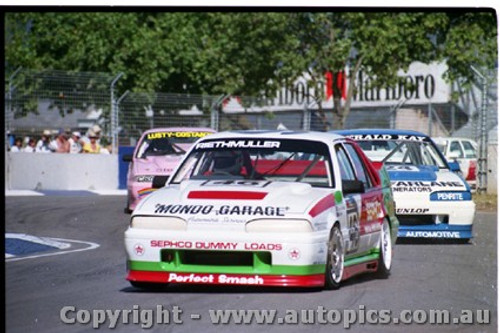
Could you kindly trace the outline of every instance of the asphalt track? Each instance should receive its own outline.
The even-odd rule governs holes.
[[[273,324],[212,324],[208,311],[222,309],[249,310],[254,309],[277,310],[279,316],[284,317],[288,310],[310,311],[357,310],[358,323],[352,325],[348,332],[492,332],[497,332],[497,212],[478,212],[475,221],[475,238],[472,244],[417,242],[399,242],[396,246],[392,273],[388,280],[376,279],[369,275],[358,276],[344,283],[338,291],[299,289],[244,287],[228,287],[172,285],[162,290],[144,291],[132,287],[125,279],[126,272],[123,234],[130,216],[124,213],[125,196],[107,196],[59,194],[42,196],[7,196],[5,204],[6,212],[5,233],[23,234],[71,245],[63,248],[40,249],[6,258],[5,266],[6,304],[6,332],[38,332],[42,333],[111,331],[118,332],[232,332],[344,332],[343,323],[289,324],[280,324],[275,320]],[[460,315],[462,310],[490,310],[490,325],[455,324],[445,325],[417,324],[375,324],[359,323],[369,310],[390,310],[393,317],[405,310],[420,311],[447,310],[453,315]],[[115,329],[110,329],[108,320],[95,329],[89,324],[65,324],[61,318],[62,309],[75,309],[65,314],[75,320],[78,312],[82,321],[94,310],[127,311],[137,316],[129,315],[130,323],[124,323],[121,316]],[[176,309],[182,311],[176,318],[170,312],[169,323],[153,323],[151,328],[143,328],[139,310],[155,310],[159,307],[164,310]],[[180,319],[181,323],[175,323],[173,319]]]

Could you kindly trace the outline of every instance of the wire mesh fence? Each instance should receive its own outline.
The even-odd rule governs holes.
[[[5,116],[6,150],[11,144],[14,136],[39,138],[44,130],[50,130],[55,133],[62,128],[72,131],[77,130],[85,133],[92,125],[97,124],[102,128],[102,144],[112,144],[111,153],[117,153],[117,146],[134,146],[141,134],[148,129],[158,127],[210,127],[218,131],[255,129],[260,130],[282,129],[297,130],[322,130],[335,128],[335,118],[331,108],[306,101],[299,106],[277,105],[274,100],[257,97],[220,95],[216,96],[187,94],[125,92],[120,94],[113,87],[123,74],[52,71],[35,71],[21,69],[6,78],[5,101]],[[485,87],[478,86],[466,93],[461,93],[459,102],[408,105],[401,101],[396,101],[393,105],[356,107],[355,102],[345,120],[345,128],[392,128],[417,130],[432,136],[460,136],[470,138],[486,146],[488,134],[498,124],[496,71],[485,92]],[[486,133],[486,142],[479,142],[480,137],[483,141]]]

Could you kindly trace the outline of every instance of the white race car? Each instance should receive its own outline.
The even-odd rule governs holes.
[[[146,288],[157,284],[180,283],[270,286],[298,286],[338,288],[342,280],[363,272],[376,272],[385,278],[389,275],[392,263],[393,249],[399,224],[394,212],[394,203],[389,181],[381,181],[381,176],[355,142],[335,134],[314,132],[269,131],[237,131],[218,133],[198,140],[188,152],[166,185],[142,200],[131,215],[130,225],[125,234],[128,273],[127,278],[133,286]]]
[[[390,129],[355,129],[336,132],[357,141],[368,157],[376,164],[384,164],[391,180],[396,204],[396,214],[401,224],[398,237],[407,238],[435,238],[462,239],[467,241],[473,237],[473,222],[475,214],[475,204],[472,199],[471,190],[465,179],[456,172],[460,170],[458,163],[447,162],[444,157],[429,136],[417,131]]]

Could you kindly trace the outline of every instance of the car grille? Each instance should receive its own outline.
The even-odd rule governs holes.
[[[448,223],[448,215],[397,215],[398,219],[400,223],[400,225],[427,225],[443,223]]]
[[[271,265],[271,252],[265,252],[233,251],[213,251],[191,250],[174,250],[166,249],[161,251],[161,261],[168,263],[171,263],[175,262],[177,266],[186,265],[215,266],[228,267],[232,266],[245,267],[253,267],[257,262],[261,265]]]

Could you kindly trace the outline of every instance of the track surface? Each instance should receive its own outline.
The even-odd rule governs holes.
[[[72,249],[83,248],[87,243],[99,244],[97,248],[56,255],[28,258],[16,261],[7,259],[5,264],[6,300],[6,331],[10,333],[19,332],[95,332],[91,324],[65,324],[61,319],[61,310],[67,306],[73,306],[76,312],[69,312],[67,317],[75,318],[78,310],[82,319],[93,310],[121,311],[126,310],[140,314],[139,309],[172,309],[176,305],[182,312],[178,317],[183,324],[174,323],[174,314],[170,312],[170,324],[153,324],[148,332],[296,332],[344,332],[343,323],[335,324],[257,324],[243,325],[210,323],[209,309],[254,309],[277,310],[279,316],[284,317],[287,309],[304,310],[360,310],[359,316],[367,314],[368,310],[390,310],[393,318],[403,310],[448,310],[454,315],[460,315],[461,310],[490,310],[490,325],[462,325],[398,324],[384,325],[354,324],[349,332],[489,332],[497,332],[497,212],[477,212],[475,222],[476,237],[472,244],[437,244],[426,242],[397,242],[392,274],[388,280],[376,279],[369,275],[359,276],[348,281],[337,291],[301,289],[198,286],[172,285],[165,289],[152,292],[133,288],[125,279],[126,273],[123,234],[127,227],[129,216],[123,212],[125,196],[35,196],[29,197],[6,197],[5,233],[22,233],[35,236],[78,241],[86,243],[72,243]],[[147,316],[135,323],[124,324],[121,316],[113,332],[141,332],[141,322],[146,324]],[[109,331],[110,320],[100,325],[99,331]],[[199,315],[199,319],[190,317]]]

